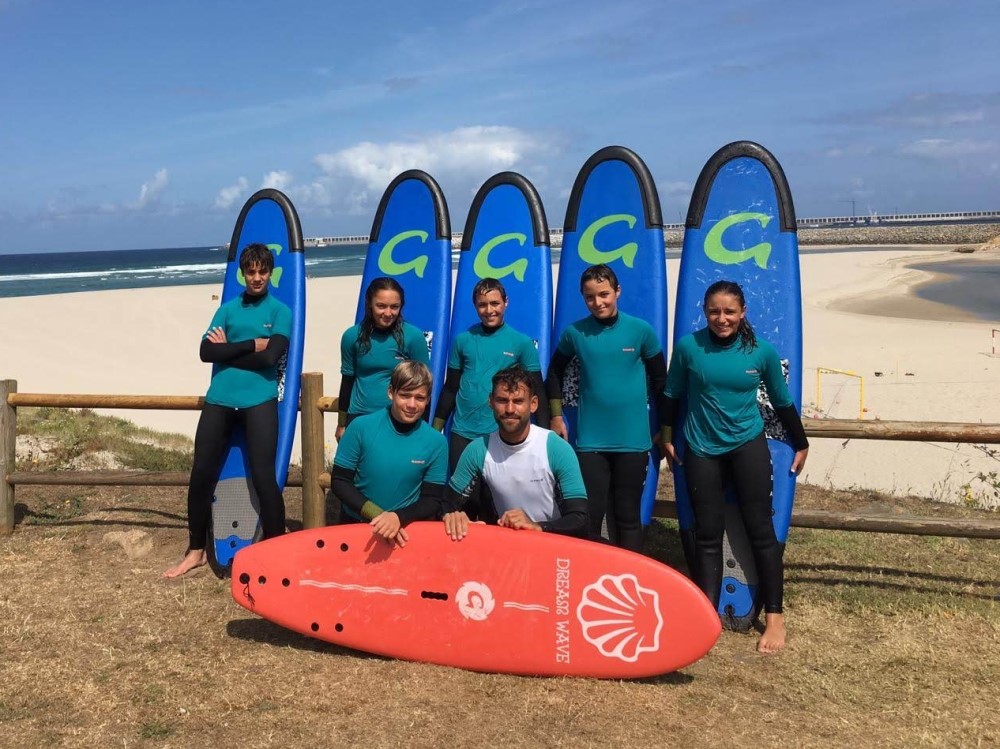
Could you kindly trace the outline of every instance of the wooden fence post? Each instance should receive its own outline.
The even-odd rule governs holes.
[[[8,474],[15,472],[16,456],[16,438],[17,434],[16,421],[16,408],[8,403],[8,395],[17,391],[17,380],[1,380],[0,385],[0,453],[0,535],[8,535],[13,532],[15,515],[15,486],[7,481]]]
[[[302,481],[303,527],[307,529],[322,527],[325,523],[326,512],[325,503],[325,493],[319,483],[320,474],[325,470],[325,447],[324,414],[317,406],[317,401],[323,394],[323,373],[312,372],[302,374],[300,410],[301,414]]]

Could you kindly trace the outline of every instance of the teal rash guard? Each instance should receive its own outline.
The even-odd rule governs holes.
[[[202,340],[206,339],[211,328],[221,327],[230,343],[252,342],[255,338],[269,338],[280,335],[289,338],[291,334],[292,315],[289,307],[269,294],[254,298],[246,294],[240,294],[218,308]],[[261,369],[244,369],[222,362],[218,362],[205,398],[207,403],[230,408],[251,408],[278,397],[278,382],[277,367],[272,366]],[[248,352],[254,352],[251,345]]]
[[[358,340],[361,325],[355,325],[345,331],[341,340],[341,376],[353,378],[353,387],[350,393],[349,415],[369,414],[384,408],[389,405],[388,388],[392,372],[399,363],[406,360],[414,360],[429,366],[430,362],[428,347],[422,332],[415,326],[403,321],[402,330],[402,346],[391,333],[374,330],[370,338],[370,348],[362,353]]]
[[[452,431],[468,440],[491,433],[497,428],[489,401],[492,385],[492,378],[498,371],[519,363],[527,372],[540,372],[539,358],[534,344],[530,338],[506,324],[493,331],[485,330],[481,324],[477,324],[458,335],[452,344],[449,356],[448,369],[461,371],[461,378],[456,397]]]
[[[619,311],[616,319],[610,325],[597,320],[592,316],[576,321],[564,330],[557,345],[557,354],[578,359],[580,370],[576,446],[578,451],[641,452],[651,448],[647,384],[647,361],[659,359],[660,373],[665,368],[662,362],[662,348],[652,327],[647,322]],[[561,398],[561,392],[557,397],[550,386],[550,397]],[[550,366],[550,380],[554,370]]]
[[[338,446],[333,468],[354,471],[353,484],[365,499],[384,511],[398,511],[415,504],[420,496],[422,484],[445,485],[447,470],[447,442],[444,436],[422,421],[401,432],[394,423],[387,408],[359,417],[348,426]],[[347,513],[355,519],[361,519],[360,508],[346,507]]]
[[[723,345],[706,328],[682,337],[675,347],[668,370],[666,392],[667,398],[687,400],[687,416],[684,426],[684,435],[690,449],[699,455],[710,457],[725,454],[750,441],[763,431],[764,425],[757,402],[758,388],[762,382],[775,409],[783,409],[793,404],[783,373],[779,356],[771,344],[758,338],[756,347],[747,353],[737,340]]]

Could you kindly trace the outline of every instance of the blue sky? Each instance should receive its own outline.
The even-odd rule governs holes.
[[[560,226],[575,173],[591,153],[608,144],[625,144],[645,159],[657,182],[666,221],[680,220],[700,169],[715,150],[732,140],[754,139],[773,151],[786,170],[799,216],[850,214],[852,199],[858,212],[1000,210],[1000,55],[996,51],[1000,3],[925,0],[804,2],[546,0],[496,3],[438,0],[163,2],[0,0],[0,253],[193,246],[226,242],[243,201],[261,186],[283,189],[297,206],[306,235],[367,233],[382,190],[397,172],[420,167],[438,178],[448,198],[454,229],[461,229],[475,189],[496,171],[517,170],[535,182],[552,226]]]

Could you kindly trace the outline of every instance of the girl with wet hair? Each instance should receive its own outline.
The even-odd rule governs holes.
[[[687,415],[683,430],[688,447],[682,464],[695,518],[695,559],[694,580],[717,608],[723,575],[722,560],[725,490],[732,484],[751,544],[765,610],[765,630],[758,644],[759,652],[774,653],[784,646],[786,635],[783,613],[783,560],[772,522],[772,464],[756,397],[762,383],[796,450],[791,469],[795,473],[802,471],[809,449],[801,419],[789,393],[777,351],[767,342],[757,337],[747,315],[745,296],[738,283],[720,280],[707,288],[702,306],[708,326],[677,341],[671,358],[665,391],[670,424],[676,415],[680,399],[686,399]],[[663,447],[669,463],[679,463],[674,446],[666,439]]]
[[[405,293],[402,286],[393,278],[380,277],[372,280],[365,292],[364,316],[361,322],[346,330],[341,339],[341,383],[339,395],[338,424],[335,435],[339,443],[348,424],[359,416],[384,409],[388,404],[388,387],[392,371],[401,361],[412,360],[429,365],[429,350],[423,335],[419,328],[404,321],[402,313],[405,301]]]

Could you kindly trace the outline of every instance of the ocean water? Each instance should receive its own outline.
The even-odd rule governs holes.
[[[89,252],[66,252],[10,255],[0,256],[0,297],[29,296],[88,291],[222,283],[228,253],[219,247],[195,247]],[[360,275],[363,269],[365,245],[340,245],[335,247],[311,248],[306,249],[306,277]]]
[[[32,296],[75,292],[221,283],[228,253],[217,246],[203,247],[0,255],[0,297]],[[917,295],[970,312],[983,319],[995,320],[1000,303],[1000,260],[976,258],[972,263],[961,257],[952,262],[930,265],[927,269],[946,274],[948,279],[919,288]],[[360,275],[363,270],[366,245],[340,245],[305,249],[307,278]],[[807,254],[860,253],[883,249],[878,247],[846,246],[806,250]],[[672,260],[680,257],[679,249],[669,248],[666,256]],[[558,260],[560,250],[552,249],[553,262]],[[928,248],[927,253],[939,253],[942,248]],[[457,265],[458,252],[454,250],[453,257]]]
[[[910,267],[943,275],[943,279],[918,287],[914,292],[920,298],[956,307],[975,316],[984,321],[995,321],[1000,319],[1000,260],[995,258],[981,259],[973,255],[950,261],[927,264],[915,264]]]

